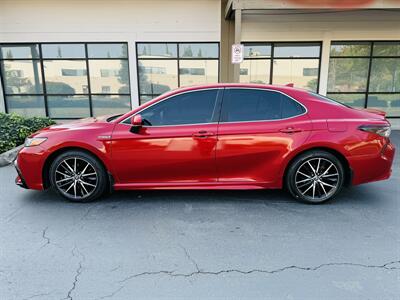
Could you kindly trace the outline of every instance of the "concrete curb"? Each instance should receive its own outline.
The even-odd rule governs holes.
[[[6,166],[10,164],[15,160],[18,153],[20,149],[22,149],[24,145],[21,145],[19,146],[1,154],[0,155],[0,167],[2,167]]]

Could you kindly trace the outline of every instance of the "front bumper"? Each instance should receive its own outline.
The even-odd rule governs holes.
[[[18,160],[16,159],[14,163],[14,166],[16,170],[18,175],[17,176],[15,180],[15,184],[23,188],[28,189],[28,186],[27,186],[25,181],[18,166]]]

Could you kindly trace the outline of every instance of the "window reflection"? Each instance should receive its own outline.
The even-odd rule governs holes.
[[[241,63],[240,68],[240,82],[245,83],[260,83],[264,84],[269,83],[270,73],[270,67],[271,63],[270,60],[264,60],[259,59],[255,60],[245,60]]]
[[[139,80],[139,86],[141,94],[149,94],[154,95],[161,94],[169,90],[174,89],[178,87],[178,79],[177,60],[141,60],[138,62]]]
[[[42,79],[40,61],[36,60],[25,60],[11,61],[5,60],[0,62],[1,64],[2,77],[4,78],[4,88],[6,94],[40,94],[43,92],[42,85]]]
[[[130,96],[111,95],[105,96],[97,95],[92,97],[93,112],[94,116],[98,116],[112,114],[120,114],[128,112],[130,109]]]
[[[316,92],[318,84],[318,76],[319,60],[303,59],[275,59],[273,69],[273,84],[284,84],[293,83],[295,87],[304,88]]]
[[[186,86],[198,84],[214,83],[218,82],[218,60],[181,60],[180,63],[180,86]]]
[[[89,100],[88,96],[77,95],[73,96],[64,96],[47,96],[49,116],[53,118],[78,118],[89,117],[90,115]]]
[[[8,108],[8,112],[30,117],[33,116],[46,116],[44,101],[44,96],[6,96],[7,104]]]
[[[365,92],[367,84],[368,76],[369,59],[365,58],[331,58],[329,66],[328,85],[328,92]]]
[[[129,87],[129,82],[128,61],[122,60],[89,60],[90,77],[90,81],[91,89],[92,93],[104,93],[104,90],[107,90],[107,93],[125,94],[130,92]]]
[[[46,90],[48,94],[80,94],[84,93],[84,87],[88,84],[87,79],[86,72],[86,62],[82,60],[44,60],[44,71],[46,83]]]

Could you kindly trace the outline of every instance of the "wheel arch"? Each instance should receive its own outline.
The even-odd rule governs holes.
[[[97,159],[106,171],[108,175],[108,183],[111,190],[113,182],[113,178],[112,175],[103,160],[94,152],[82,147],[74,146],[66,146],[68,147],[63,147],[56,150],[49,155],[46,159],[43,166],[42,171],[43,184],[43,188],[46,189],[50,187],[50,182],[49,173],[50,167],[55,158],[64,153],[68,151],[80,151],[90,155]]]
[[[344,184],[347,186],[351,184],[352,178],[353,177],[352,170],[349,163],[344,154],[337,150],[332,147],[326,146],[314,146],[316,147],[312,147],[305,149],[303,149],[295,154],[295,155],[291,157],[285,167],[282,179],[283,185],[284,186],[285,185],[287,173],[291,165],[297,157],[305,153],[313,151],[324,151],[329,153],[335,156],[342,164],[345,171],[345,173]]]

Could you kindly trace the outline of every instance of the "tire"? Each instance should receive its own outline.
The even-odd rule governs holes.
[[[52,163],[49,170],[49,175],[51,186],[57,193],[72,202],[89,202],[98,199],[106,191],[108,184],[107,172],[99,160],[95,157],[85,152],[76,150],[71,150],[63,153],[56,157]]]
[[[313,150],[304,153],[295,158],[290,165],[286,174],[285,183],[288,190],[295,199],[302,202],[313,204],[317,204],[329,201],[335,197],[341,190],[344,184],[345,174],[343,165],[336,156],[328,152],[320,150]]]

